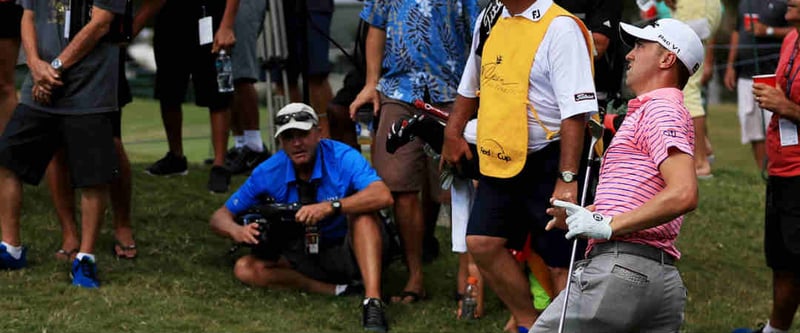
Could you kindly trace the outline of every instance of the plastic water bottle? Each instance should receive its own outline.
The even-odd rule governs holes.
[[[477,286],[478,281],[476,277],[470,275],[467,279],[467,283],[462,301],[460,319],[472,320],[476,319],[475,314],[477,307],[478,285]]]
[[[233,82],[232,65],[230,56],[226,54],[225,50],[220,50],[217,58],[215,64],[217,75],[218,91],[221,93],[228,93],[234,91]]]

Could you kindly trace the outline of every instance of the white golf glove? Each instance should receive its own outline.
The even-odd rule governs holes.
[[[568,216],[566,220],[568,231],[566,235],[566,239],[571,239],[577,236],[584,236],[588,238],[603,239],[610,239],[612,232],[610,225],[612,217],[589,211],[585,208],[572,203],[559,200],[555,200],[552,206],[565,208]]]

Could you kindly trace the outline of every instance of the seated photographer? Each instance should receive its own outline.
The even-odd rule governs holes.
[[[234,269],[235,278],[251,286],[289,288],[331,295],[350,294],[348,284],[355,280],[362,280],[365,294],[362,323],[365,329],[376,331],[387,331],[380,286],[383,246],[378,211],[393,204],[390,191],[367,161],[359,152],[340,142],[321,138],[317,115],[310,106],[300,103],[290,103],[278,112],[275,121],[281,150],[258,166],[245,182],[211,218],[211,227],[216,233],[253,247],[253,253],[238,259]],[[234,220],[237,216],[262,203],[262,197],[272,197],[276,203],[302,203],[294,216],[296,224],[272,222],[263,236],[259,231],[259,223],[239,224]]]

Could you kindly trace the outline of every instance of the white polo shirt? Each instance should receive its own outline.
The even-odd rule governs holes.
[[[571,17],[557,17],[551,23],[536,53],[533,66],[530,72],[528,98],[536,110],[540,119],[549,130],[556,131],[560,129],[561,120],[579,114],[596,112],[598,108],[589,55],[584,37],[579,26]],[[475,54],[479,40],[480,24],[476,24],[473,33],[473,39],[470,54],[459,85],[458,94],[468,98],[477,98],[476,92],[480,89],[480,55]],[[553,141],[557,141],[559,136],[547,141],[544,131],[537,122],[532,112],[528,111],[529,152],[540,150]],[[538,0],[522,13],[518,15],[537,22],[552,4],[553,0]],[[500,19],[510,17],[510,14],[504,6]],[[480,14],[476,22],[481,22],[485,11]]]

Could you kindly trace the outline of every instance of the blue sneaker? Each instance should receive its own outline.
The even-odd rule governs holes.
[[[14,259],[11,255],[7,250],[6,246],[0,243],[0,269],[10,270],[14,270],[23,268],[27,266],[27,262],[26,258],[27,248],[23,246],[22,249],[22,253],[19,259]]]
[[[95,262],[85,257],[82,260],[74,259],[71,272],[72,280],[72,285],[88,288],[99,288],[100,284],[99,280],[97,278],[97,270]]]

